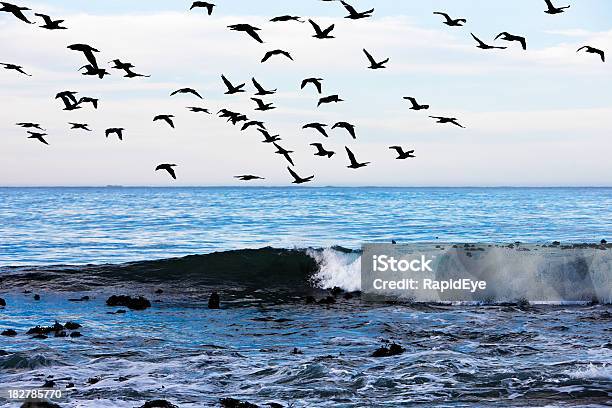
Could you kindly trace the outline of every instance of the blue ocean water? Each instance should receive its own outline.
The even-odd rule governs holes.
[[[0,265],[112,263],[155,259],[236,249],[270,246],[285,248],[324,247],[335,245],[358,249],[363,242],[388,242],[392,239],[402,242],[514,242],[543,242],[555,240],[577,242],[597,242],[603,238],[612,239],[612,188],[0,188]]]

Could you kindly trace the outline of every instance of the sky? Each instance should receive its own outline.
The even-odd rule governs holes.
[[[232,177],[243,174],[260,175],[267,180],[246,185],[283,186],[292,183],[285,159],[252,128],[244,132],[215,115],[190,113],[187,106],[202,106],[216,113],[221,107],[244,113],[251,119],[264,121],[271,133],[282,136],[281,146],[294,151],[295,170],[302,176],[316,175],[312,186],[612,186],[612,105],[610,64],[575,50],[586,44],[612,52],[612,7],[609,0],[553,0],[560,6],[572,4],[564,14],[549,16],[543,0],[486,1],[480,0],[351,0],[356,9],[376,8],[373,18],[355,21],[343,18],[347,13],[339,2],[312,0],[218,0],[212,17],[200,9],[189,11],[191,1],[131,0],[80,1],[74,0],[36,1],[15,0],[15,3],[41,13],[64,20],[68,30],[50,31],[22,22],[7,13],[0,13],[0,62],[20,64],[32,77],[0,69],[0,150],[2,186],[96,186],[100,185],[203,186],[245,185]],[[104,80],[80,75],[78,68],[86,64],[83,55],[65,48],[72,43],[87,43],[100,50],[98,60],[102,64],[116,58],[133,63],[137,72],[151,74],[151,78],[126,79],[115,69]],[[322,27],[335,23],[334,40],[316,40],[310,23],[271,23],[268,19],[285,13],[315,19]],[[63,90],[79,91],[79,95],[100,98],[100,109],[85,108],[67,113],[55,95]],[[356,125],[356,141],[341,129],[330,130],[329,138],[301,127],[310,122],[334,123],[345,120]],[[338,94],[345,102],[316,108],[319,96],[313,88],[299,89],[302,78],[323,77],[323,95]],[[252,77],[278,94],[263,98],[278,108],[268,112],[254,112]],[[27,121],[42,123],[49,146],[27,138],[27,132],[14,124]],[[262,45],[242,33],[227,30],[227,24],[248,23],[261,28]],[[527,37],[529,50],[523,52],[518,44],[492,40],[502,30]],[[433,11],[442,11],[469,20],[464,27],[447,27]],[[378,59],[390,58],[387,69],[371,71],[361,49],[366,48]],[[247,83],[245,94],[226,95],[221,73],[235,83]],[[370,166],[357,170],[349,169],[345,145]],[[263,55],[274,48],[292,52],[294,62],[278,56],[262,64]],[[466,128],[437,124],[428,115],[456,117]],[[167,173],[153,171],[159,163],[176,163],[178,180],[172,180]],[[509,46],[506,50],[479,50],[470,33],[491,44]],[[415,151],[416,159],[395,160],[394,144]],[[171,92],[184,86],[197,89],[205,100],[188,95],[170,96]],[[105,128],[125,127],[124,141],[104,137]],[[337,153],[331,160],[314,156],[316,142]],[[157,114],[174,114],[176,129],[152,120]],[[405,95],[431,106],[428,111],[412,111]],[[68,121],[89,123],[92,132],[69,130]]]

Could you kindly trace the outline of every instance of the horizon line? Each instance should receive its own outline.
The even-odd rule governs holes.
[[[432,189],[436,188],[453,189],[465,189],[469,188],[492,189],[559,189],[563,188],[568,189],[611,189],[612,185],[605,185],[601,186],[593,185],[570,185],[566,186],[560,185],[525,186],[519,185],[492,185],[488,186],[470,185],[461,186],[433,185],[413,186],[391,185],[384,186],[362,185],[332,185],[310,186],[278,185],[179,185],[175,186],[161,185],[115,185],[110,184],[106,185],[13,185],[0,185],[1,189],[22,188],[30,188],[35,189],[50,188],[54,189],[65,188],[101,188],[116,189],[123,188],[127,189],[134,188],[166,188],[170,189],[175,188],[268,188],[272,189],[287,188],[301,189],[344,188],[378,188],[382,189],[387,188],[411,188]]]

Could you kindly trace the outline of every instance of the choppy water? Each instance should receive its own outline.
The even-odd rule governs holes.
[[[0,189],[0,296],[8,305],[0,310],[0,330],[15,329],[17,337],[0,336],[0,388],[39,387],[52,375],[61,390],[70,382],[76,384],[59,403],[62,407],[140,406],[147,400],[166,399],[181,407],[216,407],[220,398],[231,397],[263,406],[274,401],[286,407],[327,407],[468,406],[523,407],[605,406],[612,403],[612,306],[451,306],[375,304],[339,293],[332,304],[307,304],[308,295],[323,300],[331,293],[312,284],[308,278],[318,271],[315,260],[302,251],[242,251],[181,260],[102,266],[84,266],[89,263],[114,263],[253,247],[324,247],[333,244],[356,248],[364,241],[494,241],[597,241],[612,236],[612,189],[218,189]],[[25,331],[37,325],[51,326],[55,322],[80,322],[82,337],[35,339]],[[146,310],[109,315],[118,308],[104,305],[108,295],[123,294],[145,295],[153,304]],[[402,355],[380,358],[370,356],[385,341],[396,342],[406,349]],[[213,289],[221,294],[221,310],[209,310],[206,303]],[[348,260],[338,273],[354,273],[352,258],[338,253],[327,260]],[[0,398],[0,406],[15,406],[19,404]],[[92,299],[86,302],[68,301],[86,295]],[[58,267],[58,263],[81,266]]]

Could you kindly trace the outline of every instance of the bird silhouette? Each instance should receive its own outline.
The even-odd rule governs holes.
[[[61,99],[65,106],[63,110],[70,111],[80,109],[79,103],[75,96],[78,92],[70,91],[65,91],[58,93],[55,97],[55,99]]]
[[[242,175],[233,177],[242,181],[264,180],[265,180],[265,178],[253,175]]]
[[[356,140],[355,126],[347,122],[339,122],[335,124],[334,124],[332,128],[332,129],[341,128],[347,130],[354,140],[355,138]]]
[[[89,125],[88,124],[78,123],[69,122],[69,125],[71,125],[71,129],[78,129],[88,131],[92,132],[91,131],[91,129],[89,129]]]
[[[370,53],[365,49],[362,49],[370,63],[369,69],[375,70],[378,69],[382,69],[386,68],[385,64],[389,62],[390,59],[388,58],[385,60],[378,62],[374,59]]]
[[[317,153],[315,153],[315,156],[325,157],[332,158],[333,155],[335,155],[335,152],[326,150],[321,143],[313,143],[309,145],[316,147],[317,149]]]
[[[106,76],[111,74],[105,69],[99,68],[88,64],[80,68],[79,71],[85,69],[85,72],[81,75],[90,76],[96,76],[102,79]]]
[[[339,98],[339,96],[337,95],[332,95],[330,96],[324,97],[319,99],[319,101],[317,107],[319,107],[323,104],[336,103],[343,102],[344,100]]]
[[[170,96],[174,96],[178,94],[191,94],[199,98],[199,99],[203,99],[201,95],[195,90],[192,88],[181,88],[171,93]]]
[[[129,63],[124,63],[120,60],[119,59],[116,59],[111,61],[111,63],[115,64],[111,67],[114,69],[123,70],[126,72],[125,78],[146,77],[150,77],[150,75],[145,75],[136,73],[132,71],[132,68],[135,68],[133,64]]]
[[[203,8],[207,9],[208,15],[212,15],[213,11],[213,10],[216,5],[208,2],[202,1],[195,1],[190,8],[191,11],[195,8]]]
[[[176,174],[173,168],[178,166],[175,164],[161,164],[156,167],[155,171],[164,170],[168,172],[172,178],[176,180],[177,179]]]
[[[46,130],[42,128],[40,124],[36,123],[28,122],[21,122],[16,124],[16,125],[21,127],[24,128],[32,128],[40,130],[44,132]]]
[[[242,88],[247,84],[243,84],[245,83],[235,86],[223,75],[221,77],[224,83],[228,90],[225,94],[228,95],[245,92]]]
[[[234,24],[236,25],[231,25],[227,27],[234,31],[244,32],[254,39],[260,43],[264,42],[261,38],[257,32],[262,30],[258,28],[248,24]]]
[[[437,123],[444,124],[448,123],[453,124],[459,127],[463,128],[465,127],[460,124],[459,124],[457,119],[455,118],[444,117],[434,116],[429,116],[429,117],[437,120]]]
[[[599,55],[603,63],[604,61],[605,63],[605,54],[603,50],[599,49],[589,46],[583,46],[577,50],[577,53],[581,51],[582,50],[586,50],[587,53],[595,54]]]
[[[257,82],[255,78],[252,78],[252,82],[255,88],[257,89],[257,93],[255,95],[259,96],[263,96],[275,94],[277,90],[278,89],[270,90],[266,90]]]
[[[0,2],[1,6],[0,11],[11,13],[17,18],[29,24],[32,24],[23,13],[23,11],[29,11],[30,9],[26,7],[21,7],[10,3],[4,2]]]
[[[462,18],[456,19],[452,19],[447,13],[441,12],[435,12],[432,14],[436,15],[440,15],[443,16],[446,20],[442,23],[449,26],[456,27],[462,27],[465,22],[466,24],[467,20]]]
[[[34,15],[42,18],[43,19],[45,24],[39,27],[44,28],[50,30],[63,30],[68,28],[66,27],[61,26],[61,23],[65,21],[63,20],[52,20],[50,16],[43,14],[39,13],[35,13]]]
[[[366,167],[371,162],[358,163],[356,159],[354,154],[353,153],[349,148],[345,146],[345,148],[351,164],[346,167],[353,169],[358,169],[364,167]]]
[[[122,128],[110,128],[105,130],[106,138],[108,138],[111,134],[115,134],[117,135],[119,140],[123,140],[123,131],[126,129]]]
[[[295,152],[287,150],[286,150],[275,142],[273,142],[274,145],[277,149],[276,153],[280,155],[283,155],[288,162],[293,166],[294,166],[294,163],[290,155],[290,154]]]
[[[471,32],[471,36],[478,42],[478,44],[477,48],[484,49],[482,50],[497,49],[505,49],[508,47],[489,46],[491,45],[486,44],[478,38],[472,33]]]
[[[311,84],[313,84],[316,88],[319,94],[323,93],[322,92],[322,86],[321,82],[324,79],[320,78],[307,78],[302,81],[301,85],[301,89],[304,89],[306,85]]]
[[[496,40],[500,38],[503,40],[508,41],[516,41],[521,43],[523,50],[527,50],[527,42],[525,37],[514,35],[507,32],[502,32],[495,37],[495,41]]]
[[[245,123],[244,124],[241,129],[241,131],[247,130],[250,127],[255,126],[260,129],[266,130],[266,128],[263,122],[259,121],[252,120]]]
[[[561,7],[555,7],[552,2],[551,0],[545,0],[546,3],[548,8],[544,13],[551,14],[551,15],[563,13],[566,9],[570,8],[570,5]]]
[[[212,114],[209,110],[209,109],[198,107],[187,107],[188,110],[195,113],[201,113]]]
[[[86,59],[87,59],[91,66],[97,69],[98,68],[98,64],[94,54],[100,51],[86,44],[71,44],[67,48],[74,51],[82,52]]]
[[[278,49],[276,50],[268,51],[265,55],[261,61],[261,63],[263,63],[267,61],[273,56],[281,55],[293,61],[293,59],[289,52],[282,50]]]
[[[321,29],[321,28],[317,23],[310,19],[309,18],[309,22],[312,26],[315,31],[315,35],[313,35],[314,38],[321,39],[332,39],[336,37],[330,35],[333,30],[334,30],[335,26],[334,24],[331,25],[325,29]]]
[[[296,21],[302,23],[306,22],[300,18],[302,17],[297,16],[285,15],[282,16],[278,16],[271,19],[270,22],[281,22]]]
[[[326,137],[329,137],[325,129],[328,125],[322,123],[318,123],[314,122],[315,123],[310,123],[305,125],[301,128],[306,129],[307,129],[311,128],[316,130]]]
[[[30,139],[36,139],[45,144],[45,145],[49,145],[49,143],[43,137],[48,135],[45,133],[41,133],[30,131],[26,132],[31,135],[27,137]]]
[[[344,18],[346,18],[355,20],[360,19],[371,17],[372,14],[374,13],[375,9],[372,9],[367,11],[361,12],[357,12],[355,8],[349,4],[342,0],[341,1],[342,4],[349,13],[350,14]]]
[[[294,179],[295,180],[291,183],[294,184],[302,184],[307,183],[313,180],[315,175],[304,178],[300,177],[298,174],[289,167],[287,167],[288,170],[291,175]]]
[[[13,70],[18,72],[24,75],[28,76],[32,76],[24,71],[22,66],[17,65],[8,63],[0,63],[6,70]]]
[[[171,120],[176,116],[172,115],[158,115],[154,117],[153,121],[165,121],[170,127],[174,129],[175,127],[174,122]]]
[[[231,121],[233,125],[237,125],[240,122],[245,122],[249,120],[247,116],[243,114],[239,114],[239,113],[235,115],[228,118],[228,122],[230,122]]]
[[[81,97],[78,102],[78,104],[79,106],[84,103],[91,103],[95,110],[96,108],[97,110],[98,106],[99,99],[88,97]]]
[[[421,110],[426,110],[430,108],[430,106],[428,105],[420,105],[416,100],[414,97],[405,97],[402,99],[409,100],[413,106],[409,109],[418,111]]]
[[[257,130],[263,135],[265,139],[264,139],[263,143],[274,143],[274,142],[282,140],[278,135],[271,136],[268,131],[264,129],[258,128]]]
[[[396,150],[398,154],[397,160],[404,160],[410,158],[417,158],[414,155],[415,150],[410,150],[405,152],[401,146],[392,146],[388,149],[395,150]]]
[[[272,103],[264,103],[261,99],[257,98],[252,98],[250,99],[257,103],[257,108],[254,110],[261,111],[266,111],[276,109],[276,107],[274,107]]]

